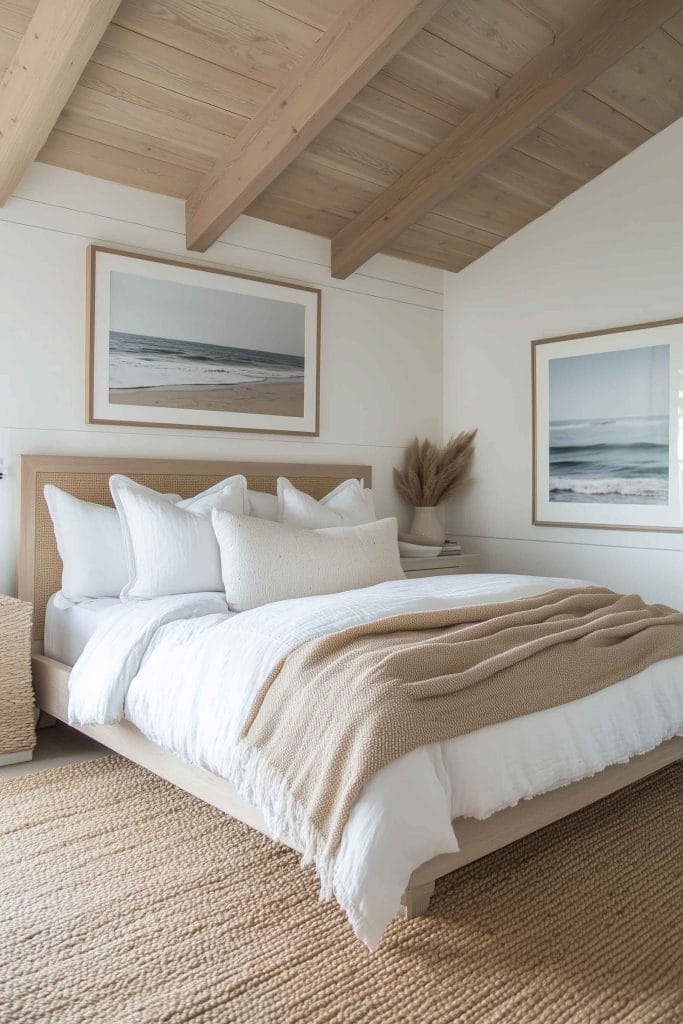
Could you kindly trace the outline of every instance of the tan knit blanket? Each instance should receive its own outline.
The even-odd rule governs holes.
[[[295,816],[309,852],[320,868],[334,857],[351,809],[366,783],[388,763],[422,745],[445,741],[480,728],[578,699],[633,675],[657,661],[683,654],[683,614],[662,605],[646,605],[638,596],[621,596],[603,588],[558,589],[538,596],[502,603],[405,614],[364,624],[302,643],[278,664],[258,692],[241,735],[253,758],[286,796],[289,817]]]

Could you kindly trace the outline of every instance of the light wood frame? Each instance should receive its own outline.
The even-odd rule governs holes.
[[[246,274],[221,267],[157,256],[136,251],[89,244],[87,251],[86,281],[86,422],[90,424],[120,425],[141,427],[200,430],[313,437],[319,436],[320,414],[321,310],[322,290],[314,287],[266,277]],[[317,297],[316,339],[315,343],[316,361],[315,388],[315,424],[313,430],[293,430],[289,429],[221,426],[208,424],[198,424],[99,418],[94,415],[94,351],[95,329],[95,277],[97,253],[131,258],[164,265],[184,268],[311,293]]]
[[[611,335],[652,328],[683,324],[683,318],[670,319],[609,328],[601,328],[591,331],[532,340],[531,345],[532,436],[532,526],[549,527],[577,529],[610,530],[638,532],[683,533],[683,527],[582,523],[537,519],[537,457],[538,453],[537,434],[537,373],[536,354],[539,346],[565,341],[572,341]]]
[[[122,473],[147,479],[151,476],[167,476],[176,481],[179,474],[187,474],[189,491],[196,479],[239,472],[261,483],[269,475],[273,485],[278,475],[325,484],[336,474],[337,482],[352,475],[371,485],[371,467],[361,466],[250,463],[39,456],[23,456],[21,470],[19,593],[24,600],[37,601],[36,618],[42,625],[44,609],[44,586],[35,586],[38,576],[55,571],[56,548],[38,540],[43,529],[41,514],[42,487],[48,482],[63,484],[66,475],[71,479],[70,493],[86,498],[91,494],[90,478],[113,473]],[[610,766],[599,774],[529,800],[497,813],[482,822],[471,818],[458,818],[454,823],[460,849],[458,853],[438,856],[413,870],[402,899],[402,913],[408,920],[426,912],[438,878],[578,810],[683,757],[683,738],[674,738],[625,764]],[[150,741],[129,721],[113,725],[76,727],[83,733],[268,836],[269,832],[261,812],[241,799],[230,782],[202,768],[192,766]],[[68,721],[68,685],[70,667],[42,654],[42,638],[38,631],[32,659],[34,690],[38,707],[61,721]]]

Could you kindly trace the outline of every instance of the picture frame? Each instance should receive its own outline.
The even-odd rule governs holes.
[[[321,290],[190,262],[90,244],[87,253],[86,419],[87,423],[314,436],[319,436]]]
[[[664,532],[683,532],[683,317],[534,340],[531,344],[532,370],[532,522],[534,526]]]

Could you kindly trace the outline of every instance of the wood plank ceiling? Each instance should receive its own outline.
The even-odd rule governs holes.
[[[40,154],[38,160],[156,192],[187,198],[233,139],[344,8],[346,0],[123,0]],[[470,114],[496,95],[501,85],[553,42],[558,34],[595,7],[595,0],[448,0],[434,18],[399,52],[247,209],[251,216],[333,237]],[[454,271],[460,270],[683,115],[683,11],[665,23],[473,179],[389,243],[386,253]],[[0,70],[9,66],[38,0],[0,0]]]

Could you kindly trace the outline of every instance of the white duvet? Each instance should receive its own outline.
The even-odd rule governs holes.
[[[580,581],[505,575],[469,575],[394,581],[362,590],[280,602],[238,614],[229,613],[223,598],[215,594],[168,597],[123,605],[107,614],[88,644],[70,676],[69,715],[72,724],[111,724],[125,716],[152,740],[185,760],[231,779],[238,733],[256,690],[278,660],[305,639],[404,611],[510,600],[561,587],[581,586]],[[508,721],[444,743],[421,748],[384,767],[365,788],[352,811],[333,865],[332,888],[358,936],[373,950],[397,909],[413,868],[439,854],[458,851],[456,817],[471,816],[482,819],[507,806],[596,773],[613,763],[624,762],[683,732],[683,657],[657,663],[641,673],[578,701]],[[261,808],[275,836],[279,826],[265,800]]]

